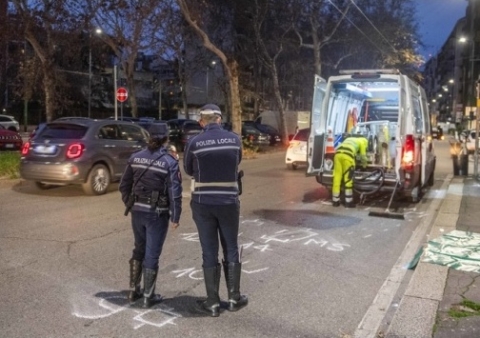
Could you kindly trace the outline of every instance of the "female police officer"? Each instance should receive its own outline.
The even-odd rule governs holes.
[[[186,147],[184,155],[184,168],[186,173],[194,177],[194,189],[191,202],[192,215],[197,227],[202,250],[204,276],[207,295],[207,300],[200,304],[200,309],[214,317],[219,316],[220,301],[219,294],[219,286],[221,271],[221,266],[218,261],[219,239],[223,249],[225,278],[227,285],[229,302],[228,311],[236,311],[248,304],[248,298],[240,293],[240,284],[241,266],[238,248],[239,214],[240,205],[239,201],[238,172],[238,166],[242,157],[241,142],[239,136],[220,127],[222,113],[217,105],[208,104],[200,109],[200,123],[204,129],[204,132],[190,139]]]
[[[159,258],[167,234],[169,218],[174,229],[178,227],[181,211],[182,194],[181,175],[179,168],[178,160],[167,151],[168,137],[150,139],[147,148],[131,155],[119,186],[123,201],[127,208],[126,215],[131,207],[132,213],[131,219],[135,242],[130,264],[130,286],[131,290],[128,297],[131,302],[135,301],[142,296],[140,284],[142,276],[142,266],[144,287],[143,292],[143,307],[150,307],[153,303]]]

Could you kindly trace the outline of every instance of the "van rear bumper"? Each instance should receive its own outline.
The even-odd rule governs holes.
[[[359,184],[354,184],[354,189],[359,192],[363,192],[367,193],[373,191],[390,192],[394,190],[397,183],[396,172],[385,172],[384,177],[377,179],[373,178],[369,180],[368,179]],[[404,170],[400,170],[400,186],[396,188],[403,192],[403,194],[407,195],[419,184],[417,184],[419,177],[415,175],[415,171],[411,173],[405,173]],[[331,190],[333,183],[333,172],[324,172],[315,176],[317,182]],[[358,179],[365,176],[365,172],[356,171],[356,178]]]

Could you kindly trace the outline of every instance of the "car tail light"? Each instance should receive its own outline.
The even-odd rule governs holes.
[[[27,155],[29,151],[30,146],[30,142],[26,142],[23,146],[21,152],[22,155]]]
[[[413,135],[406,135],[406,138],[405,143],[403,149],[402,159],[403,165],[406,170],[410,170],[413,168],[414,160],[415,141],[414,140]]]
[[[255,137],[252,135],[250,135],[249,138],[250,141],[254,141]]]
[[[66,154],[67,159],[72,159],[79,158],[82,154],[85,148],[85,147],[83,144],[79,143],[72,143],[68,148]]]

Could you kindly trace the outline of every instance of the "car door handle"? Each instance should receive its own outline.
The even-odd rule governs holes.
[[[106,145],[103,147],[108,148],[114,148],[117,146],[113,145]]]

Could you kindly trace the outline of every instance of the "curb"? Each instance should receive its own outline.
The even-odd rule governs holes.
[[[432,337],[439,304],[442,301],[448,274],[448,267],[439,265],[422,262],[423,254],[422,254],[410,281],[390,324],[385,335],[386,338],[411,337]],[[456,229],[462,198],[463,182],[464,178],[454,178],[450,174],[446,180],[448,183],[448,188],[432,226],[428,238],[433,239]]]

